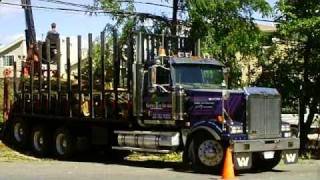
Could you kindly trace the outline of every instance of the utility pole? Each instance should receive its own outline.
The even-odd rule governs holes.
[[[177,23],[178,25],[177,19],[177,15],[179,7],[179,0],[173,0],[173,12],[172,16],[171,33],[172,35],[176,35],[177,29]]]
[[[29,49],[29,46],[36,43],[36,36],[34,23],[32,9],[31,4],[31,0],[21,0],[21,4],[24,6],[22,6],[25,12],[26,28],[25,32],[26,37],[27,49]]]

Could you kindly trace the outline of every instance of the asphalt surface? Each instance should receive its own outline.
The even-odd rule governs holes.
[[[167,180],[171,179],[180,180],[195,180],[213,180],[220,179],[219,175],[214,173],[210,174],[199,174],[192,172],[188,169],[181,167],[180,163],[163,162],[155,161],[133,162],[135,161],[125,161],[119,164],[92,162],[76,162],[54,161],[44,161],[36,162],[32,161],[30,162],[0,162],[0,180],[58,180],[96,180],[123,180],[127,179],[134,180]],[[320,161],[312,160],[305,160],[293,165],[287,165],[279,164],[273,171],[265,172],[243,172],[237,175],[237,179],[242,179],[255,180],[259,179],[278,180],[320,180]]]

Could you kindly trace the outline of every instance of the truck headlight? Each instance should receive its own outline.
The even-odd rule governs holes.
[[[243,133],[243,127],[241,126],[230,126],[230,133],[233,134],[239,134]]]
[[[291,132],[283,132],[282,135],[282,137],[287,138],[291,137]]]
[[[281,127],[282,137],[287,138],[291,137],[291,131],[290,124],[285,123],[281,125]]]
[[[290,128],[290,124],[282,124],[281,127],[281,131],[284,132],[285,132],[289,131],[289,133],[291,129]]]

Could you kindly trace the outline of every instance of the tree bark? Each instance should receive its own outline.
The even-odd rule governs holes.
[[[306,126],[309,124],[308,121],[311,117],[311,109],[310,110],[310,112],[308,116],[308,119],[305,123],[304,119],[304,115],[307,107],[311,108],[311,107],[310,104],[310,100],[308,91],[310,87],[309,86],[309,65],[311,49],[311,43],[309,39],[306,43],[303,56],[303,61],[304,59],[303,66],[303,80],[301,92],[300,103],[299,113],[300,133],[300,153],[305,153],[307,140],[307,136],[310,129],[310,126]]]
[[[308,142],[308,135],[310,132],[312,123],[313,123],[314,116],[317,110],[317,104],[315,100],[314,99],[310,106],[310,110],[306,121],[301,124],[300,143],[300,153],[303,154],[306,152],[306,146]]]

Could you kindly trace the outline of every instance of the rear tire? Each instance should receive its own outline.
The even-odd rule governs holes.
[[[274,155],[274,158],[270,159],[264,159],[263,155],[264,154],[260,152],[258,153],[253,153],[252,169],[257,170],[265,171],[269,171],[271,170],[278,165],[281,159],[281,151],[276,151]]]
[[[74,155],[76,147],[76,142],[75,138],[68,129],[64,128],[60,128],[55,131],[55,132],[53,140],[54,140],[54,150],[55,154],[58,159],[66,159],[70,158]]]
[[[51,139],[49,134],[47,130],[44,126],[38,126],[34,128],[33,129],[31,135],[32,148],[34,153],[38,156],[44,157],[45,156],[49,154],[50,147],[51,143]]]
[[[215,170],[220,170],[223,160],[224,154],[224,150],[223,146],[220,141],[215,140],[212,136],[211,134],[205,132],[201,132],[196,134],[190,145],[191,146],[192,146],[188,153],[191,157],[190,161],[191,159],[192,166],[195,171],[204,172],[209,172]]]
[[[12,125],[12,135],[14,143],[15,146],[19,148],[26,148],[29,142],[28,143],[30,131],[29,128],[26,123],[23,119],[18,119],[14,121]]]

